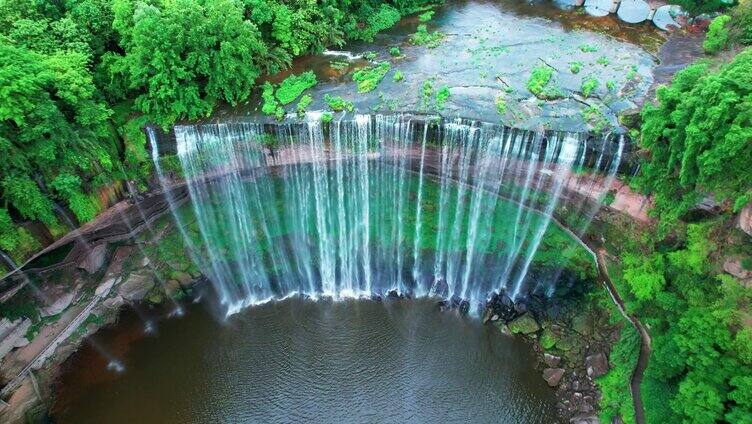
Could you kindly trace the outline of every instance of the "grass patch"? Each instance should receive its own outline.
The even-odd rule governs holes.
[[[540,65],[532,70],[526,86],[532,94],[541,99],[547,100],[565,97],[561,89],[552,84],[551,85],[554,73],[554,69],[545,65]]]
[[[579,50],[583,52],[584,53],[589,53],[596,52],[599,50],[597,46],[595,46],[588,44],[584,44],[579,46]]]
[[[418,25],[416,32],[411,37],[411,42],[416,45],[424,45],[429,48],[433,48],[438,47],[445,35],[437,31],[429,32],[425,24],[420,24],[422,25]]]
[[[357,84],[357,89],[359,93],[366,93],[374,90],[390,69],[391,65],[387,62],[380,62],[377,66],[364,68],[357,71],[353,74],[353,79]]]
[[[436,11],[430,10],[423,13],[418,16],[419,22],[424,23],[430,21],[435,13],[435,12]]]
[[[275,93],[276,97],[282,105],[286,105],[292,102],[296,99],[306,90],[316,85],[317,83],[316,77],[312,70],[298,75],[290,75],[280,84]]]
[[[584,97],[587,98],[598,88],[599,84],[598,80],[592,77],[588,77],[582,80],[581,87],[581,91]]]
[[[339,96],[331,96],[326,93],[324,100],[331,109],[336,112],[345,111],[352,112],[354,108],[352,102],[346,100]]]
[[[449,99],[451,95],[449,88],[446,84],[437,91],[436,96],[435,104],[437,110],[442,110],[445,108],[446,104]]]
[[[396,70],[394,74],[393,75],[393,81],[395,82],[399,82],[404,80],[404,76],[402,72],[400,70]]]
[[[582,62],[578,61],[574,62],[571,62],[570,65],[570,72],[573,74],[577,74],[582,70],[583,64]]]
[[[432,95],[434,90],[433,85],[433,80],[429,79],[429,80],[424,81],[421,87],[420,98],[420,109],[424,110],[429,108]]]
[[[313,101],[313,99],[311,95],[307,94],[302,97],[301,98],[296,107],[296,111],[299,117],[300,117],[304,116],[307,108]]]
[[[592,127],[593,132],[597,134],[601,134],[605,129],[609,127],[609,122],[603,113],[600,109],[594,106],[591,106],[583,112],[583,117],[586,122]]]
[[[598,58],[596,62],[597,63],[603,66],[607,66],[611,63],[610,62],[609,58],[605,56],[602,56]]]
[[[505,98],[502,96],[498,96],[495,100],[495,105],[496,109],[500,116],[503,116],[506,112],[507,108],[507,104]]]

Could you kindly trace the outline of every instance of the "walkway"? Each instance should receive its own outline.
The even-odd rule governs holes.
[[[600,247],[595,255],[598,266],[599,276],[610,295],[613,301],[617,306],[620,312],[638,331],[640,338],[640,350],[637,363],[631,377],[630,385],[631,393],[634,405],[635,419],[638,424],[646,424],[644,407],[641,395],[641,385],[651,352],[651,339],[647,331],[637,317],[627,313],[622,300],[608,273],[606,261],[606,253],[605,249]]]

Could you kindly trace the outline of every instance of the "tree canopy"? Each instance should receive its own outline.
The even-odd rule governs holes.
[[[676,221],[704,197],[712,195],[719,201],[729,201],[736,211],[749,202],[752,176],[752,79],[752,48],[748,48],[736,56],[732,62],[714,71],[707,62],[691,65],[676,75],[671,85],[657,89],[658,105],[646,105],[642,113],[643,120],[641,146],[648,154],[636,183],[646,192],[655,196],[654,212],[664,224]]]

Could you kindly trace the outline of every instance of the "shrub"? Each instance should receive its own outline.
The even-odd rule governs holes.
[[[303,116],[305,113],[308,106],[313,102],[313,98],[308,94],[307,94],[302,97],[301,98],[297,105],[296,110],[297,113],[299,117]]]
[[[581,71],[583,64],[583,63],[579,61],[575,61],[577,62],[571,62],[570,65],[570,70],[572,74],[577,74]]]
[[[417,28],[416,33],[411,36],[411,42],[416,45],[424,45],[429,48],[434,48],[438,46],[445,35],[437,31],[431,32],[429,33],[425,24],[420,24]]]
[[[389,70],[391,66],[388,62],[382,62],[374,67],[367,67],[356,71],[353,75],[353,80],[357,82],[357,89],[359,93],[363,93],[373,91]]]
[[[345,110],[349,112],[352,112],[354,108],[352,102],[346,100],[339,96],[331,96],[327,94],[324,96],[324,100],[327,104],[333,111],[337,112]]]
[[[262,97],[263,101],[262,108],[262,112],[267,115],[274,115],[279,106],[275,96],[274,95],[274,86],[268,81],[264,83],[263,88]]]
[[[435,12],[432,10],[430,10],[423,13],[418,16],[419,20],[419,22],[424,23],[425,23],[431,20]]]
[[[706,53],[711,54],[717,53],[725,48],[729,39],[729,31],[728,24],[731,20],[731,17],[727,15],[720,15],[712,20],[705,40],[703,43],[703,48]]]
[[[306,90],[316,85],[317,82],[316,77],[312,70],[298,75],[290,75],[280,84],[276,91],[276,97],[282,105],[286,105],[292,102]]]
[[[582,80],[581,87],[581,91],[584,97],[589,97],[596,88],[597,90],[599,83],[594,77],[588,77]]]
[[[399,82],[403,80],[404,78],[403,74],[400,70],[396,70],[393,76],[393,81],[395,82]]]
[[[532,70],[530,77],[527,83],[528,90],[537,97],[542,97],[544,90],[553,77],[554,69],[545,65],[540,65]]]
[[[448,86],[445,85],[440,88],[436,94],[436,110],[443,110],[447,102],[451,95],[450,91]]]
[[[390,48],[389,52],[391,56],[396,57],[400,56],[401,54],[400,48],[395,46],[395,47]]]

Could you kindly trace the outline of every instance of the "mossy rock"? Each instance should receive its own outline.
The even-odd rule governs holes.
[[[558,342],[558,338],[554,332],[549,329],[544,329],[540,339],[540,343],[541,347],[545,350],[549,350],[553,348],[556,344]]]
[[[589,335],[593,333],[592,323],[589,315],[585,314],[581,314],[574,317],[572,321],[572,327],[574,331],[580,334],[585,335]]]
[[[511,333],[508,326],[501,321],[497,321],[495,325],[503,335],[511,335]]]
[[[517,318],[509,324],[509,329],[512,333],[517,334],[524,334],[529,335],[534,333],[538,331],[540,327],[534,318],[528,314],[526,314]]]
[[[571,337],[565,337],[556,341],[556,348],[562,351],[568,351],[572,350],[576,347],[577,343],[575,339]]]

